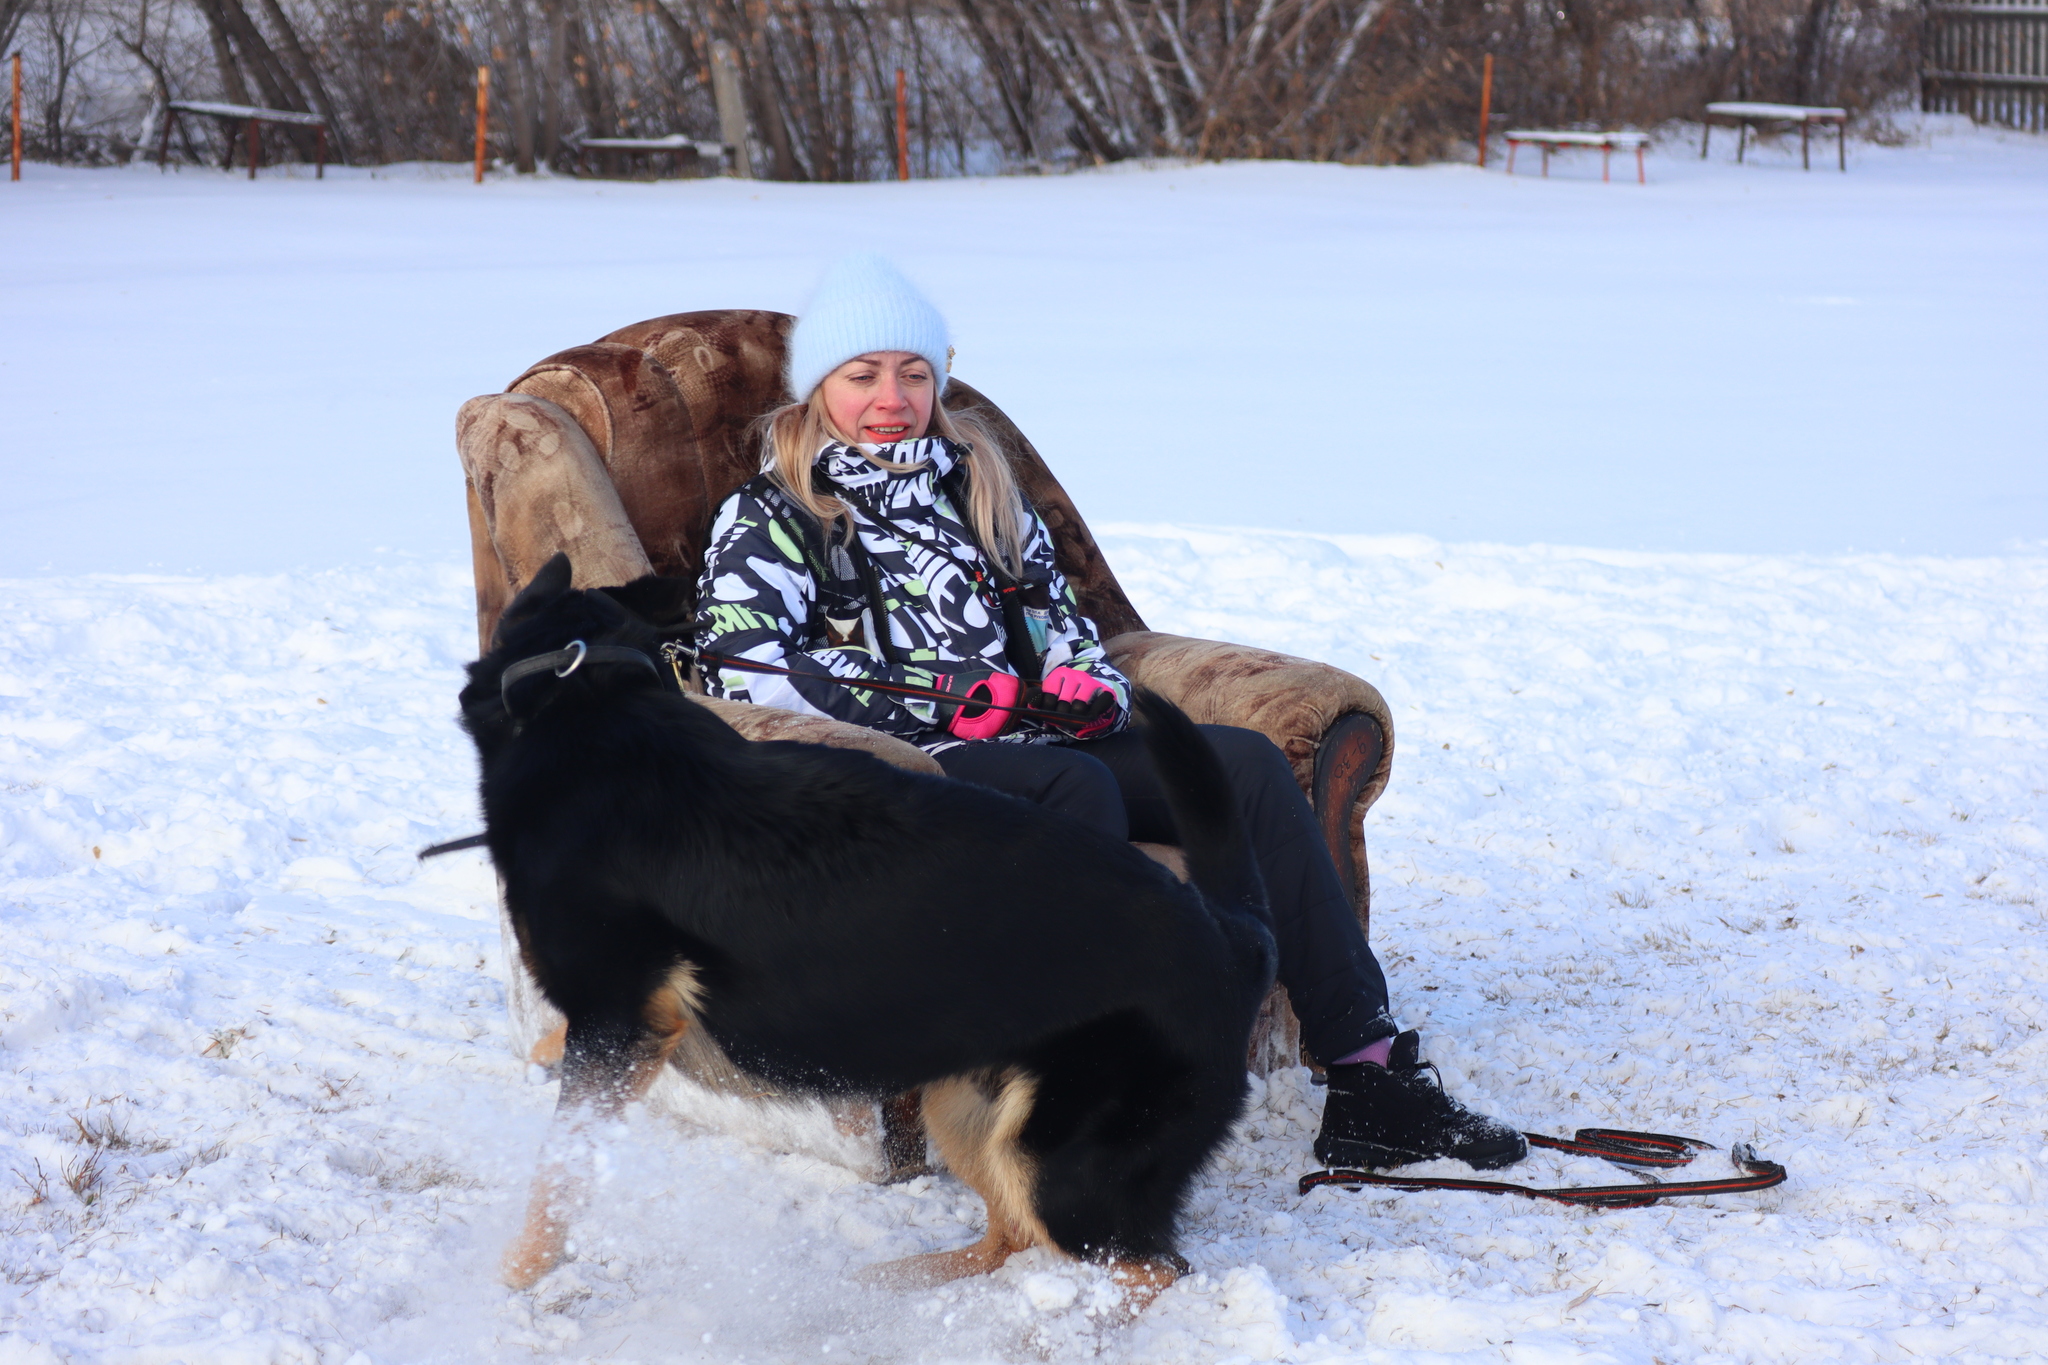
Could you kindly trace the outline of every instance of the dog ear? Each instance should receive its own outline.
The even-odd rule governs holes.
[[[566,552],[557,552],[516,595],[500,617],[499,630],[533,615],[569,591],[572,579],[571,562]]]
[[[696,601],[696,582],[691,579],[650,574],[625,585],[606,587],[600,590],[644,621],[657,626],[687,624],[694,616]]]

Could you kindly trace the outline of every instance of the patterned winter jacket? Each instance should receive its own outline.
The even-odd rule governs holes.
[[[960,450],[942,437],[897,443],[888,453],[897,462],[927,461],[911,473],[881,470],[853,448],[833,442],[820,451],[816,466],[831,491],[854,509],[855,530],[878,589],[895,663],[883,658],[862,569],[834,529],[829,536],[763,473],[726,499],[714,522],[700,583],[696,638],[704,650],[815,674],[929,686],[938,675],[969,669],[1019,672],[1001,614],[974,579],[992,575],[964,514],[941,482],[959,463]],[[819,715],[889,733],[936,752],[960,743],[940,727],[933,704],[805,677],[794,678],[705,668],[704,685],[716,696]],[[1054,561],[1054,546],[1041,520],[1031,512],[1023,556],[1026,596],[1040,604],[1028,613],[1027,628],[1041,673],[1063,665],[1087,673],[1116,691],[1122,728],[1131,686],[1111,665]],[[1006,742],[1058,742],[1068,737],[1024,720],[1001,738]]]

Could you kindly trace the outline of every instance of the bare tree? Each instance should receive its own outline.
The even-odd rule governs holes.
[[[1727,95],[1880,107],[1913,89],[1915,12],[1905,0],[1040,0],[0,0],[0,39],[12,35],[30,57],[37,112],[36,154],[93,159],[117,155],[152,103],[195,97],[316,112],[329,123],[334,152],[353,162],[466,158],[471,146],[476,68],[493,70],[492,147],[520,171],[573,169],[581,137],[678,134],[733,144],[747,172],[792,180],[850,180],[891,174],[901,152],[924,174],[1097,163],[1144,155],[1415,161],[1460,154],[1476,124],[1479,57],[1497,57],[1496,109],[1520,121],[1652,126]],[[910,75],[909,146],[898,148],[893,105],[896,68]]]
[[[32,4],[32,0],[0,0],[0,56],[14,52],[14,40]]]

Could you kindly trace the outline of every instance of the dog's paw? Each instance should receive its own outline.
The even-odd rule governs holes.
[[[536,1041],[529,1052],[528,1062],[545,1069],[551,1078],[560,1066],[565,1054],[567,1025],[565,1021],[561,1026]]]
[[[507,1251],[501,1264],[500,1281],[515,1292],[529,1290],[561,1264],[564,1258],[564,1249],[559,1238],[552,1238],[545,1233],[537,1235],[531,1230],[521,1235]]]
[[[537,1180],[530,1201],[526,1221],[520,1233],[507,1249],[501,1264],[500,1280],[514,1290],[527,1290],[562,1263],[567,1254],[568,1222],[562,1211],[568,1194],[561,1182],[544,1171]]]
[[[1110,1279],[1123,1291],[1126,1311],[1132,1318],[1143,1312],[1158,1296],[1192,1270],[1189,1263],[1177,1253],[1169,1252],[1163,1257],[1140,1261],[1115,1261],[1106,1267]]]

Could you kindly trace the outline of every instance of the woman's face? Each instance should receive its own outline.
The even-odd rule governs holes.
[[[837,428],[859,444],[885,444],[924,436],[930,422],[936,389],[932,368],[922,357],[908,352],[887,351],[864,354],[843,364],[825,378],[820,386],[828,414]]]

